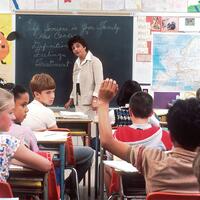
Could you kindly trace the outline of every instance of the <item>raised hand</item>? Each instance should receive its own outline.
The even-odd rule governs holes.
[[[118,91],[118,85],[115,80],[107,78],[107,79],[103,81],[100,88],[98,98],[99,96],[99,101],[101,101],[105,103],[109,103],[116,95]]]

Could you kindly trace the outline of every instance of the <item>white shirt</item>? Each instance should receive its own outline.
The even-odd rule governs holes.
[[[81,63],[80,58],[77,58],[76,62],[78,66],[79,70],[79,72],[77,78],[77,83],[80,83],[80,78],[81,68],[87,61],[91,61],[92,53],[89,51],[88,51],[86,56],[84,60],[83,60]]]
[[[43,105],[43,104],[36,100],[33,100],[29,105],[28,103],[28,108],[29,110],[26,117],[22,123],[22,125],[28,126],[29,127],[34,131],[47,129],[52,127],[56,125],[56,119],[53,111],[49,108]]]

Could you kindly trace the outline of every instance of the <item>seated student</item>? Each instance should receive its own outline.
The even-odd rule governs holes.
[[[15,117],[13,120],[13,122],[8,132],[5,132],[15,137],[20,140],[23,144],[33,151],[38,152],[39,150],[37,143],[37,140],[35,136],[30,128],[25,126],[22,126],[21,123],[24,119],[28,110],[27,106],[29,102],[29,95],[26,89],[22,86],[13,84],[9,83],[4,85],[4,89],[10,90],[10,91],[14,96],[15,106],[13,112]]]
[[[9,175],[9,164],[11,159],[14,158],[23,163],[28,167],[41,171],[48,172],[51,168],[51,164],[48,160],[41,156],[33,152],[27,148],[22,144],[20,144],[20,141],[16,138],[12,136],[1,133],[7,131],[8,131],[11,125],[11,120],[13,117],[14,99],[12,94],[5,90],[0,88],[0,142],[0,181],[6,181]]]
[[[115,109],[113,109],[109,112],[109,116],[111,121],[112,126],[118,126],[131,125],[132,123],[129,113],[128,108],[129,110],[129,101],[132,95],[137,92],[142,91],[140,84],[136,81],[130,80],[126,80],[128,81],[125,81],[120,90],[117,97],[117,104],[119,107]],[[149,117],[149,123],[150,123],[155,126],[160,126],[159,123],[154,114]]]
[[[58,128],[56,122],[55,116],[52,110],[46,106],[52,105],[55,97],[55,89],[56,87],[54,79],[48,74],[42,73],[40,74],[35,74],[32,78],[30,82],[30,86],[34,99],[28,106],[29,111],[28,111],[27,115],[22,124],[26,126],[29,126],[32,130],[36,131],[41,130],[49,130],[53,129]],[[90,167],[92,163],[93,154],[93,150],[89,147],[83,147],[77,146],[79,147],[74,147],[74,154],[76,165],[75,167],[77,171],[78,175],[79,182],[81,181],[87,171]],[[66,191],[71,198],[76,198],[73,184],[76,181],[72,181],[73,177],[72,175],[65,181]]]
[[[147,147],[141,145],[131,146],[120,141],[115,140],[112,135],[112,129],[109,120],[108,110],[109,108],[109,103],[116,94],[118,89],[117,82],[111,79],[105,79],[102,84],[99,91],[98,110],[100,138],[102,146],[113,154],[124,160],[133,164],[144,176],[146,184],[146,193],[157,191],[165,191],[187,193],[198,193],[199,189],[197,179],[194,175],[192,167],[193,160],[197,154],[196,149],[200,144],[199,131],[200,133],[200,105],[199,101],[195,99],[179,100],[170,108],[167,117],[168,126],[174,147],[169,153],[159,149]]]
[[[131,145],[141,145],[150,147],[162,150],[170,150],[172,147],[172,143],[168,133],[160,128],[161,127],[152,126],[148,121],[148,120],[151,116],[153,112],[153,100],[151,96],[147,93],[143,92],[135,92],[131,97],[129,103],[129,110],[130,116],[132,123],[132,125],[128,126],[118,127],[115,132],[113,136],[113,137],[119,141],[125,142]],[[105,166],[106,171],[105,182],[108,189],[108,186],[112,185],[112,187],[118,188],[117,183],[110,182],[111,178],[111,175],[116,176],[113,171],[112,175],[111,172],[110,168],[106,167]]]

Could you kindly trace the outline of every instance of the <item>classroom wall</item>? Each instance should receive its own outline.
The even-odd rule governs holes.
[[[153,82],[153,76],[155,72],[153,68],[154,63],[153,61],[154,45],[153,38],[155,34],[159,34],[154,37],[162,37],[163,40],[166,34],[186,34],[188,35],[183,37],[192,37],[197,33],[196,41],[199,41],[198,35],[200,31],[200,20],[198,13],[200,10],[200,5],[197,0],[119,0],[9,0],[1,0],[0,13],[10,13],[15,17],[15,12],[19,12],[23,11],[27,12],[31,12],[35,11],[41,13],[49,12],[64,13],[68,13],[72,15],[80,14],[103,15],[126,15],[133,16],[134,20],[133,47],[133,78],[141,83],[150,90],[152,89],[149,85]],[[185,86],[181,90],[190,91],[194,91],[200,83],[196,79],[195,86],[191,87]],[[13,51],[12,74],[7,77],[8,81],[14,80],[14,53]],[[190,79],[199,75],[199,69],[197,69],[194,74],[190,74],[187,79]],[[172,87],[167,91],[180,91],[179,87]],[[153,89],[155,91],[166,90],[165,88],[159,87]],[[182,77],[183,77],[189,68],[186,65]],[[170,27],[174,23],[176,24],[176,28],[172,30]],[[169,74],[162,74],[161,79],[166,77]],[[191,80],[189,83],[192,85],[195,83]],[[193,63],[196,65],[200,64],[200,63]],[[1,74],[1,65],[0,67],[0,76]],[[173,43],[174,38],[171,37]],[[197,55],[194,50],[195,56]]]
[[[46,10],[48,11],[52,10],[56,11],[61,10],[76,10],[78,11],[83,10],[92,11],[99,10],[120,11],[129,10],[133,11],[152,12],[188,12],[186,11],[195,12],[200,8],[192,6],[198,4],[198,0],[175,0],[177,1],[171,0],[1,0],[0,12],[3,12],[13,10]]]

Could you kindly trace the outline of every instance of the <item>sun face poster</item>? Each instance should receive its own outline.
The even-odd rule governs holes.
[[[9,37],[9,35],[12,31],[12,15],[10,14],[0,14],[0,36],[0,78],[6,79],[4,80],[9,82],[13,81],[13,76],[14,72],[13,68],[12,55],[13,41],[8,41]]]

